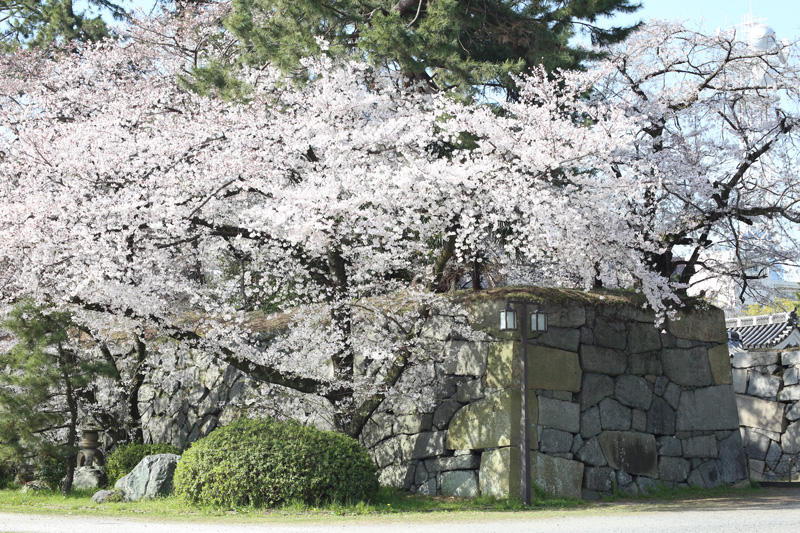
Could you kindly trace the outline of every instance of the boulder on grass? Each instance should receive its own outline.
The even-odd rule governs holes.
[[[25,493],[39,491],[51,490],[51,487],[45,482],[41,480],[34,480],[25,483],[20,490],[20,492]]]
[[[74,473],[72,486],[73,490],[81,490],[96,489],[105,485],[107,481],[106,473],[99,467],[94,465],[92,466],[86,466],[77,468]]]
[[[124,500],[129,501],[135,501],[169,495],[173,490],[173,478],[176,466],[181,456],[174,454],[157,454],[144,457],[131,472],[117,481],[114,488],[121,493]]]
[[[121,492],[113,490],[99,490],[92,496],[92,500],[94,503],[117,502],[122,501],[122,496]]]

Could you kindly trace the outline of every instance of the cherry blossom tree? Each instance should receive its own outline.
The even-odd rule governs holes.
[[[707,161],[692,159],[689,147],[720,158],[723,145],[705,146],[711,129],[692,134],[672,120],[658,132],[652,127],[670,108],[671,95],[682,98],[681,113],[697,106],[695,128],[717,119],[706,112],[712,101],[687,98],[672,71],[646,70],[653,40],[674,43],[678,59],[684,33],[659,25],[640,36],[637,45],[588,72],[550,76],[540,69],[518,79],[519,99],[493,107],[460,104],[447,96],[409,89],[395,72],[375,70],[355,61],[309,58],[294,78],[268,65],[238,69],[233,94],[193,93],[191,69],[215,61],[230,61],[228,36],[214,31],[220,5],[189,18],[142,21],[123,41],[84,45],[78,50],[23,51],[1,58],[0,111],[5,128],[0,147],[0,292],[5,303],[28,297],[40,303],[68,308],[99,341],[122,320],[138,338],[169,337],[186,349],[203,349],[262,381],[325,399],[333,407],[335,428],[356,436],[381,401],[394,394],[417,394],[424,402],[423,367],[436,356],[425,334],[432,315],[447,315],[469,336],[463,309],[438,292],[447,269],[494,259],[506,283],[542,282],[565,286],[636,287],[657,311],[680,303],[676,295],[685,280],[670,279],[678,245],[708,246],[693,206],[712,206],[723,190],[706,177]],[[250,325],[261,314],[275,312],[271,334],[256,334]],[[727,208],[717,208],[706,222],[721,236]],[[768,52],[742,52],[743,65],[760,64]],[[723,66],[714,44],[700,54]],[[793,85],[791,68],[776,73],[787,87]],[[730,75],[757,76],[737,64]],[[740,216],[769,220],[769,213],[747,212]],[[759,190],[751,202],[775,198]],[[773,132],[772,119],[756,122]],[[774,96],[774,85],[756,90]]]

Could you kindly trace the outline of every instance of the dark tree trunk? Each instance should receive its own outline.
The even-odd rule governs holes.
[[[71,491],[76,464],[77,435],[78,413],[78,404],[72,380],[72,372],[77,364],[75,353],[70,350],[66,350],[59,346],[59,366],[65,386],[65,394],[69,416],[67,441],[66,474],[61,484],[61,492],[66,495]]]

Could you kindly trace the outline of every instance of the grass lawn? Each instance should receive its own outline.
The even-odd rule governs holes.
[[[16,489],[0,490],[0,512],[128,517],[159,520],[238,521],[302,521],[329,520],[338,517],[354,517],[385,518],[392,520],[431,517],[447,513],[449,517],[467,519],[491,513],[507,515],[536,511],[546,514],[569,511],[612,511],[631,502],[663,502],[725,497],[747,497],[759,488],[679,489],[660,489],[647,498],[615,496],[601,502],[585,502],[570,500],[538,498],[530,508],[523,507],[519,502],[484,498],[464,499],[410,495],[396,489],[382,488],[375,502],[350,505],[338,504],[315,506],[297,503],[271,509],[257,508],[232,508],[192,505],[175,496],[137,502],[121,502],[97,504],[91,501],[92,492],[75,492],[67,496],[47,491],[23,493]]]

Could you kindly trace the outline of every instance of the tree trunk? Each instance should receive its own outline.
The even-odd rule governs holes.
[[[71,491],[76,464],[78,409],[77,400],[73,386],[71,374],[77,364],[75,353],[70,350],[66,350],[60,345],[58,349],[59,354],[58,361],[65,387],[65,394],[69,415],[67,443],[66,474],[61,484],[61,492],[65,495]]]

